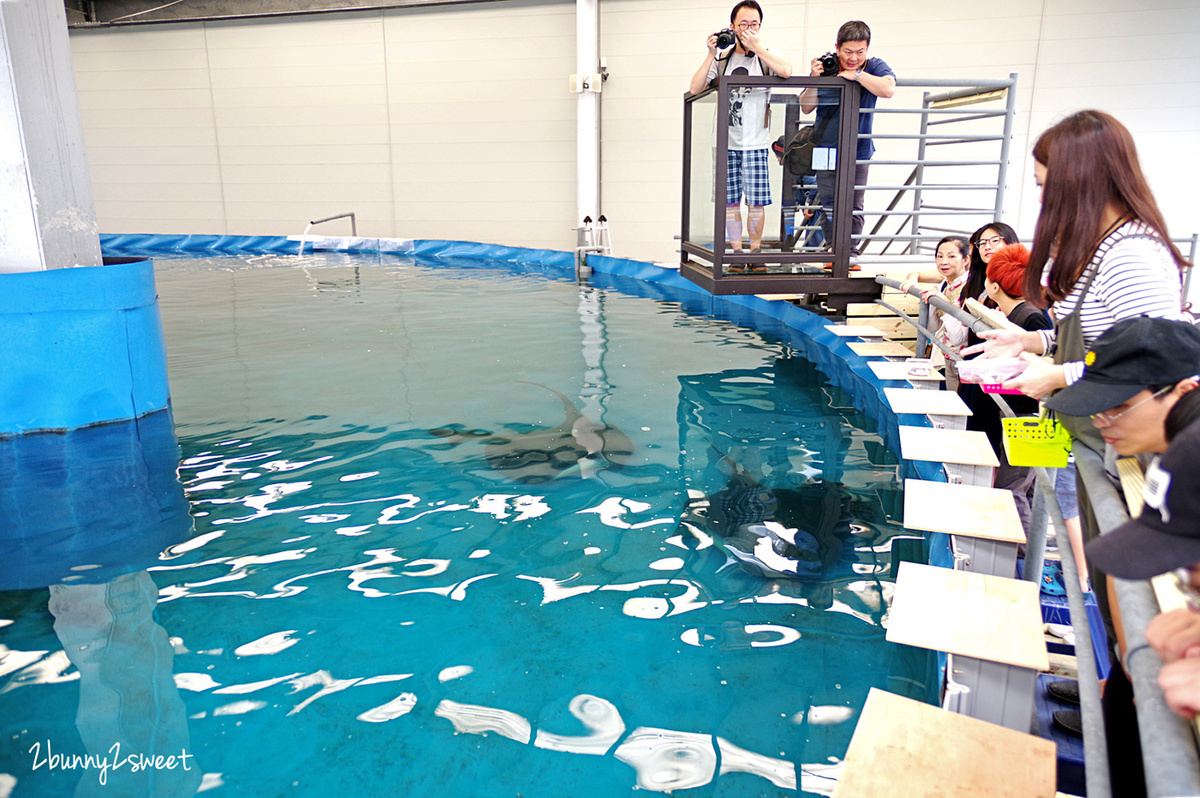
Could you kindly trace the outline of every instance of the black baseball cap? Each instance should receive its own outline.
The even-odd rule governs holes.
[[[1084,359],[1085,369],[1081,379],[1044,400],[1044,404],[1054,411],[1070,416],[1087,416],[1114,408],[1150,386],[1172,384],[1200,373],[1200,328],[1186,322],[1143,316],[1118,321],[1097,339]]]
[[[1143,497],[1145,505],[1141,515],[1092,541],[1085,548],[1087,559],[1106,573],[1119,578],[1144,579],[1200,561],[1200,423],[1193,423],[1176,437],[1161,458],[1148,469]]]

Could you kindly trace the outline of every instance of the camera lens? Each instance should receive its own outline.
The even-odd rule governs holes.
[[[718,49],[725,49],[734,46],[737,41],[736,34],[730,29],[724,29],[716,33],[717,38],[716,42]]]

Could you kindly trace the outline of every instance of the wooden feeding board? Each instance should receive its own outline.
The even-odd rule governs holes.
[[[880,342],[850,342],[848,345],[852,352],[860,356],[867,357],[877,356],[886,357],[913,357],[913,350],[893,341],[882,341]]]
[[[871,361],[867,364],[879,380],[899,380],[918,381],[941,382],[945,379],[941,372],[936,369],[930,369],[929,374],[915,375],[909,373],[912,368],[911,364],[904,361]]]
[[[1004,314],[998,310],[987,308],[975,299],[969,297],[964,303],[964,308],[977,317],[983,320],[995,329],[1007,330],[1015,332],[1026,332],[1021,327],[1008,320]]]
[[[825,329],[837,336],[844,337],[879,338],[884,337],[885,332],[874,327],[866,325],[826,325]]]
[[[950,798],[977,796],[984,798],[1054,798],[1056,790],[1056,748],[1052,741],[947,711],[941,708],[872,688],[859,718],[844,760],[844,767],[833,793],[835,798]]]
[[[884,388],[884,395],[893,412],[897,414],[937,415],[950,416],[972,416],[972,412],[955,391],[939,391],[904,388]]]
[[[1009,542],[1024,543],[1026,538],[1011,491],[977,486],[959,485],[915,479],[906,479],[904,487],[904,526],[909,529],[946,533]]]
[[[998,467],[999,462],[985,433],[976,431],[941,429],[907,426],[899,426],[901,455],[904,459],[959,464],[965,465]]]
[[[1048,670],[1049,664],[1042,624],[1039,585],[1033,582],[992,575],[934,567],[906,561],[899,565],[886,636],[887,641],[1039,671]]]

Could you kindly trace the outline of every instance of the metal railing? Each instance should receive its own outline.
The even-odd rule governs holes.
[[[1175,796],[1200,795],[1200,757],[1191,728],[1186,721],[1168,708],[1157,680],[1163,662],[1145,641],[1146,625],[1160,611],[1149,582],[1113,579],[1125,642],[1124,661],[1114,666],[1124,665],[1134,689],[1148,798],[1169,798]],[[1076,447],[1076,468],[1085,487],[1101,533],[1106,533],[1128,520],[1127,506],[1107,475],[1102,456],[1085,447]],[[1075,609],[1072,605],[1072,618],[1074,626]]]
[[[1156,678],[1163,663],[1145,641],[1145,626],[1160,611],[1148,581],[1113,580],[1125,638],[1124,666],[1134,687],[1148,798],[1200,795],[1200,751],[1190,725],[1168,708]],[[1080,587],[1079,570],[1054,490],[1054,480],[1046,468],[1035,468],[1035,498],[1027,542],[1023,579],[1040,582],[1048,523],[1055,528],[1075,643],[1084,741],[1086,786],[1089,798],[1112,798],[1107,742],[1098,674],[1084,597]],[[1074,447],[1076,468],[1102,535],[1128,520],[1126,505],[1106,473],[1102,456],[1084,446]],[[927,304],[980,332],[991,326],[941,297],[932,296]],[[913,320],[881,299],[876,301],[913,325],[955,361],[962,357],[942,347],[929,330],[926,319]],[[1014,414],[1000,395],[990,394],[1005,418]],[[875,280],[886,287],[900,289],[901,281],[878,275]],[[1192,237],[1190,260],[1195,258],[1197,236]],[[913,286],[907,293],[918,297],[921,291]],[[926,303],[922,303],[922,315],[926,316]],[[1093,590],[1105,589],[1105,585],[1093,586]]]
[[[915,159],[874,159],[862,162],[877,167],[912,167],[906,178],[892,184],[880,183],[854,187],[871,192],[895,192],[883,210],[864,210],[864,217],[877,217],[873,225],[859,238],[860,263],[882,264],[923,262],[928,256],[922,251],[947,234],[968,235],[981,225],[999,220],[1004,202],[1015,109],[1017,72],[1005,79],[939,80],[897,80],[898,88],[939,88],[945,91],[923,94],[919,108],[896,107],[892,102],[873,109],[862,109],[865,114],[919,117],[916,133],[874,133],[874,141],[915,141],[918,145]],[[973,182],[926,182],[927,171],[945,168],[995,169],[994,183],[978,178]],[[962,157],[932,157],[934,147],[967,150]],[[988,201],[971,203],[957,199],[966,191]],[[1003,103],[1002,107],[963,109],[983,103]]]

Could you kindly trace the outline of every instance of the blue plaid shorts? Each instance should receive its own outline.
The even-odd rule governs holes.
[[[746,204],[752,206],[763,206],[771,204],[770,180],[768,169],[768,148],[742,151],[732,150],[727,151],[727,205],[736,205],[741,202],[744,185],[745,190]]]

